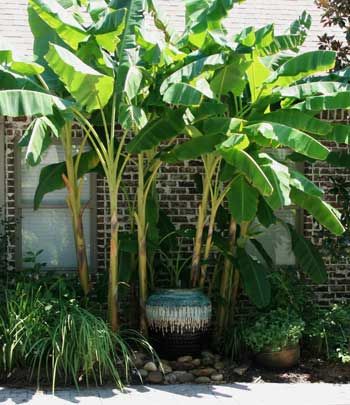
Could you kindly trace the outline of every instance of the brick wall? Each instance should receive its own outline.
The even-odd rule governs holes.
[[[248,0],[235,8],[231,14],[226,25],[231,32],[236,32],[248,25],[262,26],[273,21],[276,25],[276,32],[283,32],[294,18],[301,14],[305,8],[311,13],[313,20],[313,26],[304,49],[315,49],[317,45],[317,36],[322,34],[324,30],[319,21],[320,13],[312,0]],[[194,162],[189,162],[183,165],[162,167],[159,175],[158,188],[161,208],[167,211],[177,225],[194,223],[199,197],[196,193],[192,176],[200,167]],[[32,38],[27,22],[26,8],[27,0],[14,0],[10,2],[0,0],[0,35],[13,44],[16,56],[29,58],[31,54]],[[16,224],[15,187],[15,162],[14,143],[16,138],[20,137],[29,121],[6,119],[4,125],[5,147],[5,166],[6,186],[5,190],[6,212],[7,219],[12,223]],[[328,262],[329,281],[327,285],[315,287],[319,301],[323,303],[345,299],[350,300],[350,263],[346,261],[340,263]],[[106,196],[106,185],[104,180],[99,178],[96,185],[97,203],[97,263],[99,271],[105,271],[107,264],[108,223],[105,219],[108,214],[108,200]],[[305,167],[306,175],[325,189],[328,201],[333,199],[327,192],[330,187],[329,176],[333,174],[344,176],[350,181],[349,171],[333,168],[323,165]],[[165,11],[174,27],[181,31],[184,23],[184,11],[183,2],[172,0],[160,0],[161,7]],[[320,244],[318,225],[305,215],[305,234],[313,240],[316,244]],[[349,116],[344,112],[326,116],[323,119],[335,120],[349,123]],[[135,185],[136,176],[131,168],[126,175],[132,193]],[[126,218],[126,203],[121,195],[121,217]],[[14,230],[11,235],[11,251],[13,254],[16,238]],[[337,149],[345,149],[346,145],[333,145]],[[11,265],[14,266],[13,255]],[[337,200],[331,202],[337,204]]]
[[[324,285],[318,285],[314,287],[319,303],[325,305],[329,302],[338,302],[345,301],[350,302],[350,258],[336,260],[335,258],[325,257],[328,273],[328,283]],[[305,165],[305,175],[318,185],[325,192],[326,200],[335,207],[340,208],[341,204],[337,196],[329,192],[332,187],[331,176],[338,178],[340,177],[350,182],[350,170],[338,167],[333,167],[327,164],[321,162],[316,165]],[[308,215],[304,215],[304,234],[317,246],[322,247],[322,239],[321,241],[322,232],[319,225]],[[326,120],[343,124],[350,125],[350,111],[336,111],[323,114],[322,118]],[[329,144],[328,146],[335,151],[349,151],[349,146],[342,144]]]

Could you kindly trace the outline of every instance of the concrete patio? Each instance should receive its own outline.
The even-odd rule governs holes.
[[[50,405],[71,404],[96,405],[116,404],[151,405],[184,405],[201,404],[260,405],[350,405],[350,384],[341,385],[320,383],[310,384],[276,384],[266,383],[256,384],[239,383],[235,384],[218,386],[212,385],[141,386],[126,389],[125,394],[111,388],[91,389],[78,392],[74,390],[57,390],[55,396],[48,392],[37,391],[30,389],[11,389],[0,386],[0,404],[26,404],[33,405],[46,404]]]

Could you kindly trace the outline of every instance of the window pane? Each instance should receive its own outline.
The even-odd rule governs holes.
[[[46,165],[64,161],[64,153],[61,145],[51,145],[44,155],[41,163],[34,167],[30,166],[25,163],[25,152],[24,148],[21,148],[21,156],[22,160],[21,169],[21,180],[22,184],[21,195],[21,203],[27,205],[32,206],[35,192],[38,182],[41,169]],[[65,188],[46,194],[43,199],[42,204],[57,205],[66,205],[66,198],[67,192]],[[84,176],[81,195],[83,203],[85,203],[89,200],[90,192],[90,184],[88,176]],[[76,152],[79,145],[75,145]]]
[[[45,262],[47,267],[62,268],[76,268],[76,261],[75,248],[70,214],[68,209],[39,209],[37,212],[26,208],[22,210],[22,256],[25,256],[26,252],[31,251],[36,252],[43,249],[43,253],[39,257],[40,262]],[[87,243],[88,258],[90,262],[90,217],[91,219],[90,210],[86,209],[84,213],[83,220],[85,239]]]

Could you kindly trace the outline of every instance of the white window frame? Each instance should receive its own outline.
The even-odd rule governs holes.
[[[22,209],[29,208],[33,208],[33,203],[22,203],[21,196],[22,179],[21,178],[21,148],[18,144],[18,140],[17,139],[14,146],[15,148],[15,196],[16,218],[16,236],[15,259],[16,268],[22,270],[23,266],[22,235]],[[96,187],[97,181],[95,172],[88,174],[90,182],[91,197],[88,203],[82,204],[82,206],[88,208],[90,212],[90,254],[89,261],[90,273],[97,272],[97,204]],[[52,272],[71,272],[76,271],[77,267],[65,267],[59,266],[58,268],[52,267],[44,267],[43,271]],[[67,203],[59,204],[49,204],[41,203],[39,209],[68,209]],[[78,138],[76,138],[72,141],[74,145],[79,145],[82,141]],[[54,141],[52,144],[60,146],[60,143]]]

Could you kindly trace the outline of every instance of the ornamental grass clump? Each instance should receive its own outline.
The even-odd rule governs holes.
[[[50,381],[53,391],[57,383],[64,384],[74,384],[77,388],[82,384],[88,386],[91,382],[95,384],[102,384],[107,381],[113,381],[118,388],[122,388],[124,383],[128,381],[130,370],[133,364],[132,355],[132,348],[140,346],[145,350],[151,350],[150,346],[137,332],[131,331],[116,333],[112,332],[107,323],[101,318],[80,305],[76,299],[65,293],[54,295],[44,288],[37,289],[34,285],[18,284],[16,289],[7,293],[6,306],[2,308],[0,316],[0,352],[1,358],[0,369],[8,375],[17,367],[30,368],[30,380],[36,378],[38,386],[43,382]]]
[[[258,353],[264,350],[275,352],[297,345],[302,335],[304,329],[305,323],[295,312],[282,309],[277,309],[267,313],[260,315],[252,326],[246,328],[244,335],[245,344],[256,353]]]

